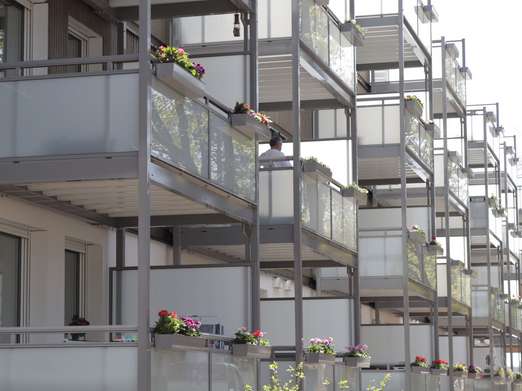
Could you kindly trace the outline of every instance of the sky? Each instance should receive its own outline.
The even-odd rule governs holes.
[[[518,75],[522,58],[520,39],[522,35],[522,0],[499,0],[495,1],[475,0],[431,0],[439,15],[439,23],[433,25],[433,39],[436,40],[443,36],[448,40],[456,40],[465,38],[466,46],[466,64],[472,73],[473,79],[467,82],[467,104],[499,103],[499,113],[500,125],[504,126],[506,135],[516,134],[519,153],[522,149],[522,125],[517,116],[522,110],[521,104],[522,80]],[[462,66],[462,58],[458,58]]]

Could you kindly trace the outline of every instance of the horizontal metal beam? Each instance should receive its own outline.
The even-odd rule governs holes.
[[[386,63],[381,63],[357,64],[357,71],[385,70],[394,69],[399,69],[399,62],[388,62]],[[404,61],[404,68],[416,68],[421,67],[424,65],[419,61]]]
[[[229,0],[209,0],[205,1],[200,1],[151,5],[151,19],[165,19],[195,16],[229,14],[234,13],[238,11],[238,6]],[[138,14],[139,6],[130,6],[126,7],[117,8],[117,16],[120,21],[135,21],[139,19]],[[232,37],[232,29],[231,27],[230,32]],[[232,19],[230,24],[232,27]]]
[[[341,267],[344,265],[337,262],[330,260],[303,260],[302,262],[303,268],[308,268],[331,267]],[[260,269],[293,269],[294,265],[294,261],[266,261],[264,262],[260,262]]]
[[[231,217],[221,214],[195,214],[193,215],[179,215],[157,216],[151,216],[151,227],[167,227],[179,225],[187,225],[226,224],[237,223],[237,220]],[[115,218],[118,227],[123,228],[130,228],[138,226],[138,217],[123,217],[121,218]]]
[[[335,99],[326,99],[322,100],[301,100],[301,110],[314,109],[329,109],[342,108],[346,107],[342,103]],[[283,102],[276,102],[260,103],[259,107],[261,111],[291,111],[292,107],[292,101],[287,101]]]

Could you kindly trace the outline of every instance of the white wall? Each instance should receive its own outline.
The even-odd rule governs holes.
[[[95,226],[80,219],[14,198],[2,195],[0,199],[0,217],[4,224],[24,225],[30,232],[30,253],[29,257],[30,271],[30,301],[29,326],[64,326],[64,292],[65,244],[66,238],[87,244],[86,279],[86,318],[94,325],[107,323],[107,276],[109,259],[115,257],[114,247],[108,245],[110,241],[115,241],[115,232],[109,228]],[[39,336],[48,342],[54,341],[59,342],[63,339],[63,335]],[[36,336],[32,336],[31,341],[37,342]]]

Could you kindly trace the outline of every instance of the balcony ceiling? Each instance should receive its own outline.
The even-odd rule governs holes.
[[[473,167],[477,168],[478,167],[482,168],[485,166],[484,153],[484,142],[474,142],[470,141],[468,144],[468,163],[469,167]],[[488,167],[493,167],[494,158],[489,149],[487,154],[488,158]],[[478,145],[481,144],[481,146]]]
[[[443,112],[442,99],[442,89],[433,89],[433,94],[434,112],[436,118],[438,113],[441,117]],[[450,117],[457,115],[460,117],[463,117],[463,112],[454,99],[447,98],[446,101],[447,114]]]
[[[375,67],[375,69],[379,69],[379,64],[394,64],[399,62],[399,48],[398,25],[367,27],[363,25],[366,30],[365,37],[365,42],[363,46],[357,48],[357,65],[360,70],[362,65],[369,66],[369,70]],[[404,45],[404,59],[405,63],[417,62],[422,67],[422,62],[417,54],[421,51],[412,37],[405,30]]]
[[[292,55],[281,55],[279,56],[271,56],[259,57],[259,99],[260,103],[282,102],[292,102]],[[300,76],[301,100],[330,100],[335,98],[327,89],[302,66],[300,68]]]
[[[393,180],[400,179],[400,156],[394,157],[370,158],[359,158],[358,161],[359,180],[362,181],[387,180]],[[407,179],[416,179],[419,177],[412,165],[406,164],[406,175]]]

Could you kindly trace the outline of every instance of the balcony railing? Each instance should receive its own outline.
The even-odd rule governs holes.
[[[502,222],[503,218],[496,218],[494,214],[495,207],[490,207],[488,197],[469,197],[470,219],[470,228],[473,230],[477,230],[485,232],[488,232],[488,228],[493,233],[499,237],[502,237],[502,233],[503,227]],[[489,213],[489,226],[487,226],[486,217]]]
[[[451,266],[451,282],[450,286],[452,299],[471,308],[471,279],[469,275],[465,274],[463,270],[458,267]],[[439,296],[447,296],[448,288],[446,274],[446,263],[442,264],[438,264],[437,267],[438,292]]]
[[[383,105],[362,107],[358,107],[358,123],[359,145],[373,145],[400,144],[400,120],[399,116],[400,108],[398,105],[387,104]],[[409,150],[427,166],[431,170],[433,170],[433,138],[426,130],[418,118],[413,116],[406,110],[406,125],[405,130],[406,144]]]
[[[511,327],[515,330],[521,332],[522,332],[522,310],[518,304],[518,303],[514,304],[511,304]]]
[[[496,292],[488,293],[488,290],[482,290],[472,289],[472,308],[474,317],[481,317],[486,318],[490,316],[490,311],[492,319],[504,324],[505,320],[505,310],[504,299],[501,298],[500,293]],[[488,303],[488,294],[491,295],[491,308],[489,308]]]
[[[357,251],[357,206],[355,198],[344,196],[340,187],[334,184],[333,180],[317,172],[303,172],[301,185],[302,189],[302,226],[353,251]],[[262,225],[278,225],[293,224],[293,190],[292,183],[293,173],[291,168],[287,169],[274,168],[260,171],[260,221]]]
[[[449,177],[449,188],[463,203],[468,204],[468,179],[466,175],[462,172],[461,168],[457,163],[453,162],[448,162],[447,166]]]
[[[409,278],[435,290],[437,289],[437,279],[436,258],[436,254],[429,251],[426,245],[418,243],[408,239],[407,247],[408,269],[408,278]]]
[[[446,50],[446,58],[445,73],[446,79],[449,85],[453,91],[459,99],[464,107],[466,106],[466,81],[464,77],[460,71],[460,66],[456,59],[452,58],[449,52]]]

